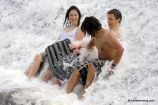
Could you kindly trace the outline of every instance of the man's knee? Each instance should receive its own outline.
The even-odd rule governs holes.
[[[71,75],[75,75],[73,76],[78,77],[80,74],[79,70],[77,70],[75,69]]]
[[[96,71],[96,69],[92,63],[88,64],[88,71],[87,75],[86,84],[85,88],[88,88],[92,83],[94,79]]]
[[[90,72],[94,74],[95,74],[96,70],[96,68],[95,68],[93,63],[89,63],[88,66],[88,70],[92,71]]]

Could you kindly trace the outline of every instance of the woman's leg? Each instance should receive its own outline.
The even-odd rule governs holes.
[[[35,57],[33,62],[25,72],[25,73],[28,77],[30,80],[34,75],[35,77],[35,75],[39,69],[40,68],[40,64],[44,61],[43,60],[42,54],[44,53],[39,53],[41,54],[37,54]]]
[[[55,78],[57,79],[52,79],[52,84],[55,85],[62,86],[62,83],[59,79]]]
[[[47,68],[49,69],[45,70],[41,76],[41,80],[46,81],[46,82],[51,79],[53,74],[52,73],[51,69]]]

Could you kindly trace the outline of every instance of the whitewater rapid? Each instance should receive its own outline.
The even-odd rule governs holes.
[[[0,105],[9,105],[9,101],[13,105],[158,105],[158,56],[158,1],[156,0],[85,0],[76,0],[78,1],[70,0],[1,0],[0,3]],[[72,5],[78,6],[82,14],[82,21],[87,16],[96,16],[105,28],[107,26],[106,19],[106,12],[111,9],[116,8],[122,12],[123,18],[121,26],[125,29],[121,38],[125,51],[122,59],[114,75],[113,75],[108,79],[103,78],[106,67],[104,67],[99,79],[90,86],[86,91],[84,100],[78,100],[76,94],[66,94],[64,88],[53,85],[50,82],[46,83],[37,78],[29,80],[23,73],[32,61],[35,54],[43,51],[48,45],[52,43],[58,38],[60,33],[63,29],[64,16],[67,9]]]

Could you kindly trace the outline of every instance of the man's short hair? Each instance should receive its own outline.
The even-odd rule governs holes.
[[[111,10],[110,10],[106,13],[109,14],[113,14],[116,19],[120,19],[119,23],[121,23],[122,19],[122,15],[120,11],[117,9],[113,9]]]

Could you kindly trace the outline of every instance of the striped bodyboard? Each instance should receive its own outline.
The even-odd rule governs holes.
[[[65,57],[71,54],[72,54],[72,50],[69,48],[69,44],[72,42],[68,39],[65,39],[65,40],[54,43],[46,48],[45,53],[46,51],[46,57],[48,58],[48,62],[51,70],[52,70],[54,76],[58,78],[59,79],[63,80],[67,77],[64,76],[66,75],[64,70],[63,69],[63,61]]]

